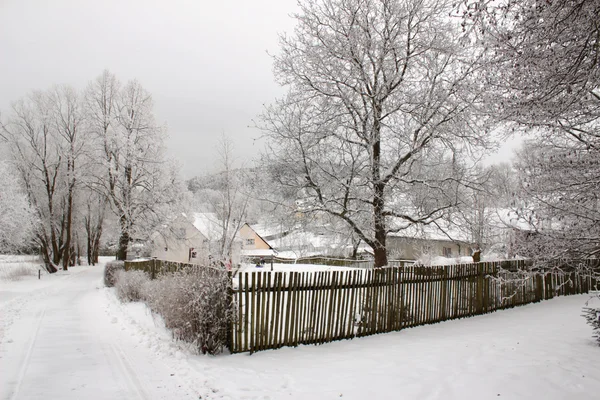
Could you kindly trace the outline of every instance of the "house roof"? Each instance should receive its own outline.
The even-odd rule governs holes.
[[[182,213],[177,215],[165,224],[161,225],[159,229],[155,230],[149,237],[149,241],[154,242],[157,238],[162,237],[169,237],[175,234],[172,230],[172,226],[178,221],[182,221],[191,225],[196,229],[204,236],[207,237],[202,231],[198,230],[196,226],[191,222],[185,213]]]
[[[217,240],[221,239],[222,235],[222,231],[219,219],[216,213],[193,213],[194,219],[193,225],[208,239],[211,240]]]

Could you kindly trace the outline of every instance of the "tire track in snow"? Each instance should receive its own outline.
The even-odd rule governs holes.
[[[34,348],[37,341],[38,336],[46,311],[46,305],[36,314],[36,326],[32,336],[27,347],[27,351],[22,363],[13,392],[10,398],[12,400],[16,400],[20,390],[23,381],[30,363],[32,353]]]
[[[140,378],[137,374],[132,366],[132,362],[127,355],[118,344],[111,344],[110,347],[114,357],[116,358],[118,366],[122,373],[121,377],[124,377],[129,390],[133,392],[139,400],[149,400],[150,398],[146,392]]]

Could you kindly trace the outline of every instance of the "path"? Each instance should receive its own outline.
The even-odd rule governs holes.
[[[121,325],[106,312],[102,283],[102,266],[81,268],[58,278],[45,277],[45,279],[57,279],[55,283],[40,290],[15,292],[4,290],[0,285],[0,298],[11,299],[1,304],[0,315],[0,398],[9,400],[24,399],[187,399],[198,398],[151,350],[136,343],[134,338],[121,329]]]

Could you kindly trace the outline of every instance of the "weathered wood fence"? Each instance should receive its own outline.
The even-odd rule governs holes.
[[[409,327],[476,315],[551,298],[555,296],[585,293],[599,284],[585,269],[576,268],[565,271],[556,269],[535,272],[519,270],[520,263],[503,263],[503,267],[513,267],[508,270],[500,267],[500,263],[478,263],[438,267],[394,267],[372,270],[326,271],[318,272],[261,272],[241,273],[234,279],[232,292],[235,316],[230,339],[230,349],[233,353],[270,349],[301,344],[316,344],[398,330]]]
[[[345,271],[283,272],[260,271],[239,273],[232,278],[231,286],[223,296],[231,296],[233,318],[228,341],[231,352],[252,352],[302,344],[317,344],[399,330],[410,327],[477,315],[552,298],[556,296],[578,294],[598,289],[600,284],[600,271],[597,260],[577,263],[575,267],[550,268],[543,270],[533,270],[530,264],[522,260],[445,266],[403,266],[369,270],[361,269],[349,269]],[[159,260],[125,261],[125,270],[144,270],[153,278],[197,265]]]

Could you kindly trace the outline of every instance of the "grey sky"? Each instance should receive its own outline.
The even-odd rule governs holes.
[[[263,104],[271,102],[284,91],[275,84],[272,73],[272,60],[269,55],[278,52],[278,33],[291,32],[295,23],[289,15],[297,9],[296,0],[233,0],[215,1],[195,0],[0,0],[0,113],[9,114],[10,103],[35,89],[46,89],[55,84],[69,84],[81,90],[107,67],[121,80],[138,79],[153,95],[158,122],[167,124],[170,137],[168,144],[170,152],[180,162],[184,178],[218,170],[216,146],[222,132],[234,140],[238,165],[249,165],[260,153],[259,131],[248,127],[260,112]],[[506,141],[500,152],[490,158],[490,162],[506,161],[520,141]]]
[[[272,61],[267,52],[274,53],[278,51],[277,33],[293,30],[293,21],[289,16],[296,8],[296,0],[227,0],[221,1],[163,0],[159,1],[139,0],[0,0],[0,113],[8,115],[10,103],[35,89],[46,89],[55,84],[69,84],[81,90],[107,67],[122,81],[137,78],[154,97],[157,120],[167,124],[170,136],[169,151],[181,162],[184,178],[215,170],[217,140],[223,132],[233,139],[239,161],[247,163],[260,152],[261,146],[253,141],[260,133],[248,127],[263,105],[272,101],[284,91],[273,82]]]

